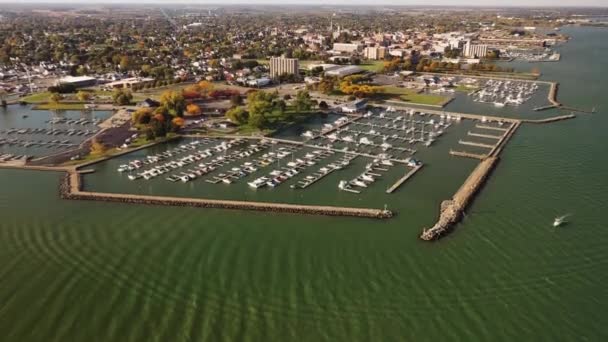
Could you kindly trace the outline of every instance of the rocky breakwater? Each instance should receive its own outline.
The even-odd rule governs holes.
[[[79,200],[87,200],[139,204],[172,206],[246,210],[252,210],[268,212],[273,212],[335,216],[345,216],[383,219],[392,217],[393,213],[389,210],[330,206],[300,205],[281,203],[255,202],[209,199],[143,195],[127,194],[104,193],[83,191],[80,176],[77,172],[67,172],[60,185],[60,195],[62,199]]]
[[[481,187],[494,167],[499,158],[495,157],[488,157],[482,161],[473,171],[455,194],[451,200],[446,200],[441,203],[441,209],[439,218],[433,227],[423,230],[420,238],[427,241],[436,240],[450,231],[456,223],[460,221],[465,210]]]

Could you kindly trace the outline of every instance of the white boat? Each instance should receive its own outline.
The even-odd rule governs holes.
[[[558,227],[565,223],[566,222],[566,218],[570,215],[562,215],[564,216],[557,217],[555,218],[553,223],[553,227]]]
[[[364,173],[364,174],[361,175],[361,179],[363,179],[365,181],[370,182],[374,182],[375,180],[372,176]]]
[[[505,105],[505,103],[499,102],[494,102],[494,106],[499,107],[504,107]]]
[[[310,138],[314,137],[314,133],[311,131],[307,131],[303,133],[302,132],[302,137],[305,137]]]
[[[338,188],[341,190],[343,190],[347,188],[348,182],[344,180],[341,180],[339,183]]]
[[[361,180],[357,179],[356,179],[351,182],[353,185],[366,188],[367,186],[367,184]]]

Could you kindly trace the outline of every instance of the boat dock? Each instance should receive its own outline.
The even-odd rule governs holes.
[[[416,166],[402,177],[396,181],[393,185],[386,190],[387,195],[388,194],[392,193],[396,190],[404,183],[423,167],[424,163]]]
[[[491,145],[482,143],[474,142],[469,141],[459,140],[458,144],[464,145],[477,147],[486,148],[490,148],[490,149],[495,147],[495,145]]]
[[[469,136],[485,138],[492,139],[497,139],[497,140],[502,138],[502,136],[498,136],[487,134],[475,133],[470,131],[466,134]]]
[[[449,154],[455,156],[470,158],[481,160],[485,159],[488,156],[484,154],[479,154],[471,153],[463,151],[450,150]]]
[[[498,127],[491,126],[478,124],[475,127],[480,129],[493,130],[505,132],[509,129],[508,128]]]

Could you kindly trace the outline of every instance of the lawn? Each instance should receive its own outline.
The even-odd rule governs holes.
[[[384,68],[384,62],[382,61],[375,61],[371,60],[369,61],[365,61],[361,64],[357,66],[367,71],[374,72],[379,73],[377,72],[382,72]]]
[[[455,91],[465,92],[468,93],[479,89],[479,87],[477,86],[469,86],[461,84],[454,88]]]
[[[41,92],[32,94],[25,97],[20,100],[29,103],[38,103],[49,102],[50,100],[51,93],[47,91],[45,92]]]
[[[446,101],[448,97],[437,95],[423,93],[419,93],[417,89],[404,88],[392,86],[383,86],[383,92],[376,94],[380,97],[384,98],[389,97],[393,99],[397,99],[403,101],[417,104],[430,105],[440,105]]]

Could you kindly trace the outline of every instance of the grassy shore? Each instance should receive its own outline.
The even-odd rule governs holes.
[[[85,108],[85,104],[83,103],[56,103],[51,102],[47,103],[44,103],[38,104],[32,109],[37,110],[84,110]]]
[[[404,88],[392,86],[384,86],[382,92],[375,95],[374,97],[387,100],[388,99],[399,100],[410,103],[414,104],[431,105],[441,105],[449,99],[449,97],[431,94],[421,93],[417,89]]]
[[[41,92],[32,94],[22,98],[19,100],[21,101],[32,104],[41,103],[45,103],[50,101],[50,96],[51,98],[52,93],[45,91],[46,92]]]

